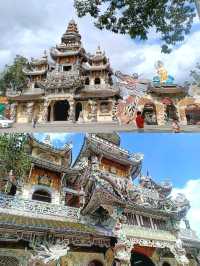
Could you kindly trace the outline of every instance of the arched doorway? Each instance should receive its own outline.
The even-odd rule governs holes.
[[[88,265],[89,266],[103,266],[103,265],[100,261],[96,260],[91,261]]]
[[[174,119],[178,120],[177,110],[173,102],[170,98],[164,98],[162,102],[165,106],[165,120],[166,122],[170,122],[174,120]]]
[[[148,103],[144,105],[143,114],[145,121],[146,124],[149,125],[157,125],[157,119],[156,110],[156,106],[152,103]]]
[[[189,125],[195,125],[200,123],[200,106],[193,104],[192,105],[188,105],[185,111],[186,115],[187,123]]]
[[[70,106],[68,101],[66,100],[62,100],[64,101],[57,101],[54,105],[54,121],[67,121],[69,118],[69,112]]]
[[[142,254],[137,252],[133,252],[131,258],[131,266],[155,266],[155,265],[151,260],[150,258]]]
[[[164,266],[172,266],[167,262],[165,262],[161,265]]]
[[[82,107],[82,103],[78,102],[76,105],[75,112],[75,121],[78,121],[79,119],[80,113],[81,113],[83,108]]]
[[[34,200],[45,202],[51,203],[51,194],[48,192],[44,190],[37,190],[33,193],[32,198]]]

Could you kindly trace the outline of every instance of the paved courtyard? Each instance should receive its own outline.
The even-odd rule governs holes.
[[[117,123],[92,123],[88,124],[82,123],[75,123],[54,122],[52,123],[41,123],[37,124],[36,128],[32,128],[32,124],[25,123],[27,124],[17,124],[19,123],[14,124],[12,128],[6,129],[0,129],[0,133],[4,133],[4,132],[8,133],[17,132],[29,132],[27,133],[36,132],[56,132],[54,133],[63,132],[77,132],[100,133],[105,132],[109,133],[115,131],[119,131],[138,132],[137,128],[133,125],[121,125]],[[172,132],[172,129],[170,125],[166,125],[164,126],[145,126],[145,128],[144,132],[164,132],[162,133]],[[186,132],[190,133],[193,132],[200,133],[200,125],[197,125],[193,126],[181,126],[181,132]]]

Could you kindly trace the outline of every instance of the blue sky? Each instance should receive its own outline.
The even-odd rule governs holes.
[[[154,133],[152,134],[124,133],[120,133],[121,139],[121,146],[132,153],[144,153],[143,172],[146,173],[148,169],[150,174],[155,180],[160,181],[167,179],[171,180],[175,187],[183,187],[188,180],[200,178],[200,174],[198,170],[200,149],[200,134],[158,134]],[[73,161],[77,157],[83,143],[84,138],[84,134],[66,134],[51,134],[52,143],[56,146],[61,147],[67,142],[73,144]],[[44,139],[45,134],[40,133],[35,135],[40,139]]]

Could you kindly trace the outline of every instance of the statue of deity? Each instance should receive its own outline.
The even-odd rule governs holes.
[[[169,75],[168,74],[167,70],[166,70],[162,61],[158,61],[155,65],[155,67],[157,71],[157,77],[156,75],[153,79],[153,82],[156,84],[165,84],[172,85],[174,82],[174,77],[173,77]]]

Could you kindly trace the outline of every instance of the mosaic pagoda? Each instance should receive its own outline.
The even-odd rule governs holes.
[[[42,123],[58,121],[78,123],[101,122],[111,122],[119,120],[126,123],[130,120],[134,123],[135,117],[130,106],[130,102],[123,101],[123,91],[124,83],[116,85],[115,76],[111,68],[109,60],[103,51],[98,47],[95,54],[92,55],[84,50],[81,40],[81,36],[74,20],[71,20],[66,31],[61,38],[61,42],[50,50],[50,58],[48,58],[46,50],[40,59],[32,59],[24,69],[24,73],[27,77],[27,81],[23,88],[17,88],[13,86],[7,90],[7,98],[12,102],[10,110],[12,119],[20,123],[32,122],[35,118]],[[138,74],[131,75],[125,75],[131,89],[129,93],[133,96],[140,94],[140,99],[137,103],[137,109],[141,110],[145,117],[145,121],[147,125],[163,125],[171,123],[173,119],[177,119],[182,125],[195,125],[200,123],[200,89],[194,86],[190,88],[176,84],[173,77],[169,75],[162,62],[158,61],[156,68],[157,75],[151,80],[146,80],[139,78]],[[122,119],[122,115],[129,116]],[[138,87],[134,88],[137,83]]]
[[[11,90],[7,93],[10,100],[15,101],[11,106],[11,117],[18,122],[31,122],[35,116],[39,122],[66,121],[75,122],[109,121],[113,121],[113,108],[115,104],[115,100],[118,94],[118,90],[113,86],[111,77],[112,73],[109,61],[104,52],[98,47],[95,55],[87,54],[82,45],[81,38],[76,24],[73,20],[70,21],[67,29],[61,39],[61,43],[50,50],[51,62],[48,59],[46,52],[41,59],[32,59],[28,66],[23,70],[27,78],[27,83],[22,91]]]
[[[190,207],[187,199],[180,193],[174,200],[170,196],[172,188],[170,182],[157,183],[148,175],[141,175],[143,155],[138,153],[131,154],[120,146],[120,136],[115,134],[86,135],[80,152],[74,163],[71,163],[72,153],[72,145],[67,144],[61,149],[55,148],[47,137],[44,142],[39,141],[32,135],[28,135],[27,154],[31,160],[31,168],[25,180],[21,184],[12,184],[12,179],[6,179],[10,186],[1,184],[0,203],[0,265],[5,266],[49,265],[56,266],[141,266],[187,266],[197,266],[199,262],[200,241],[186,219],[186,214]],[[180,229],[179,223],[183,220],[186,224],[186,229]],[[10,189],[14,185],[16,189]]]

